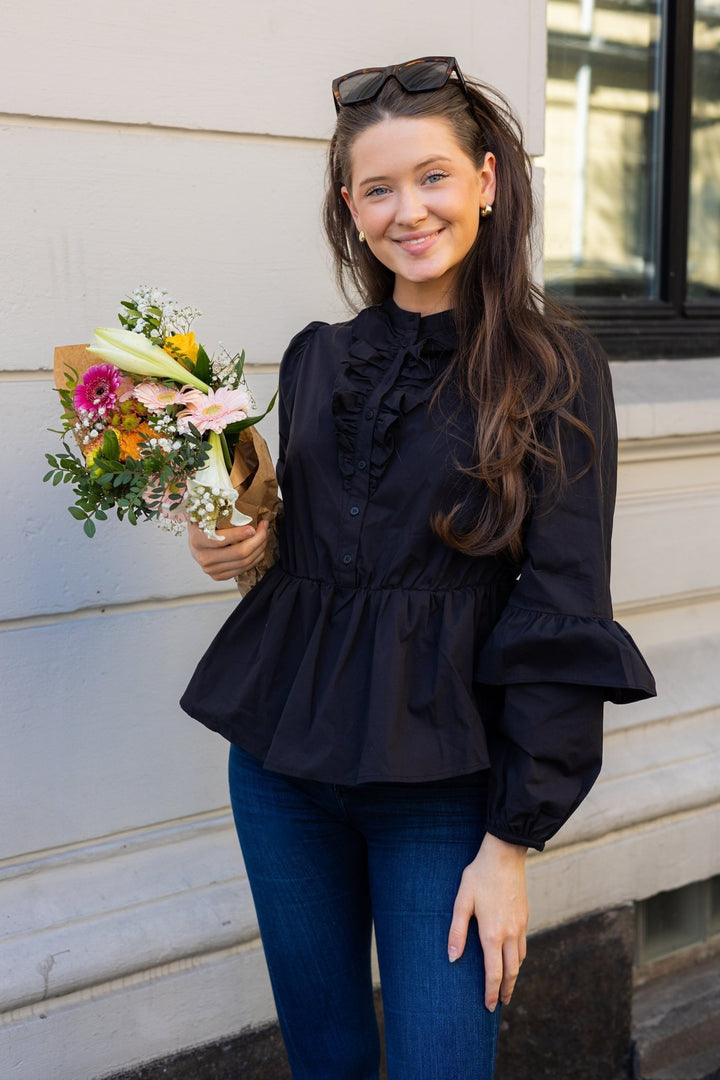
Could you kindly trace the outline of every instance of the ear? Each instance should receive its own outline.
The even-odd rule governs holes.
[[[361,228],[359,216],[350,193],[347,188],[343,185],[341,189],[341,194],[349,209],[356,227],[360,230]]]
[[[485,156],[483,166],[478,170],[480,205],[483,206],[494,204],[496,193],[496,157],[489,151]]]

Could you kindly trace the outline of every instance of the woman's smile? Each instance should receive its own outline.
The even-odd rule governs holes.
[[[440,228],[432,231],[393,238],[394,242],[404,250],[413,256],[417,256],[423,254],[431,248],[434,242],[440,235],[442,231]]]

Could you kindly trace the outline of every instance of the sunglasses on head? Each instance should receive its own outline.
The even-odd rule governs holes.
[[[374,68],[360,69],[333,79],[332,88],[336,112],[343,106],[359,104],[373,100],[390,78],[394,77],[408,93],[420,93],[439,89],[446,85],[454,72],[465,96],[472,108],[472,104],[464,78],[454,57],[423,57],[400,64]]]

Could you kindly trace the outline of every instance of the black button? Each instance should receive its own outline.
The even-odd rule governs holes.
[[[352,563],[352,556],[349,554],[345,554],[343,557],[342,562],[346,565],[348,565]]]
[[[362,459],[358,461],[357,465],[358,469],[363,470],[367,467],[367,462],[363,459]]]
[[[350,515],[353,516],[357,516],[359,513],[359,507],[355,505],[350,508]]]
[[[372,409],[368,409],[365,414],[365,418],[369,420],[373,419],[375,415],[375,411]]]

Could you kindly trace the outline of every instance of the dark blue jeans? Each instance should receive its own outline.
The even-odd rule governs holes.
[[[286,777],[264,769],[259,761],[233,745],[230,756],[230,788],[234,816],[253,895],[281,1027],[294,1080],[378,1080],[379,1040],[373,1002],[370,955],[371,929],[374,922],[382,989],[388,1080],[492,1080],[500,1010],[491,1015],[484,1007],[483,959],[474,920],[463,957],[451,965],[447,958],[447,938],[455,896],[463,869],[474,857],[483,838],[487,795],[486,774],[422,784],[379,783],[348,787]]]

